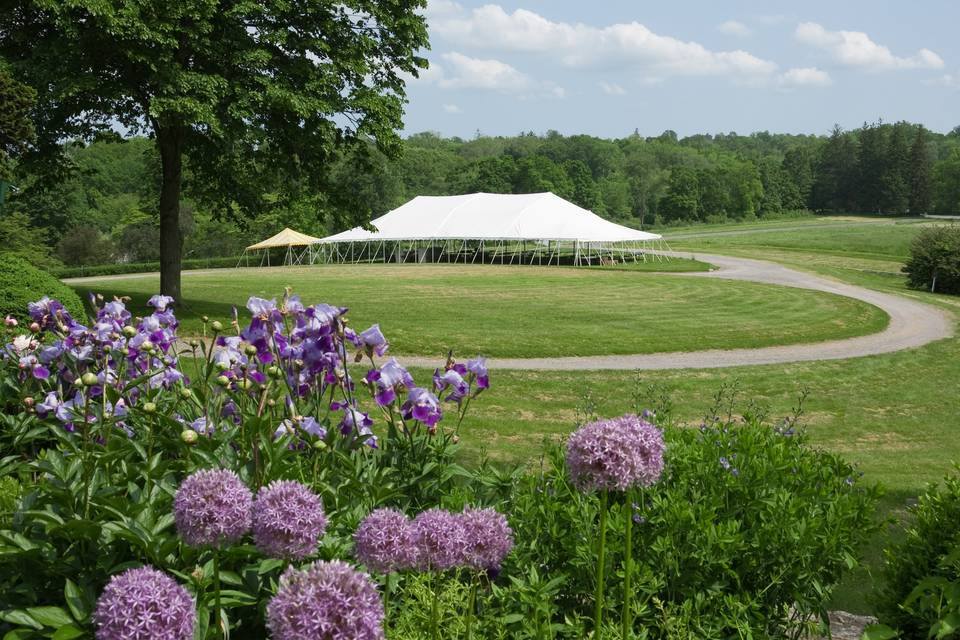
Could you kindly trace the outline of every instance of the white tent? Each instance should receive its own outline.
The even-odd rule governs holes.
[[[321,239],[321,256],[327,261],[409,261],[412,255],[415,261],[486,262],[526,261],[538,264],[560,262],[561,257],[569,257],[574,264],[589,264],[648,257],[645,250],[661,244],[661,236],[616,224],[551,193],[525,194],[520,195],[476,193],[457,196],[420,196],[372,221],[373,231],[358,227]]]

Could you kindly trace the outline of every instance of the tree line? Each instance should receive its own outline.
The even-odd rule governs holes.
[[[867,124],[849,132],[836,127],[828,136],[759,133],[677,136],[672,130],[650,138],[635,134],[616,140],[583,135],[565,136],[555,132],[496,137],[479,134],[468,140],[425,132],[404,138],[400,156],[392,160],[371,145],[338,153],[327,168],[332,191],[351,193],[349,200],[316,193],[276,204],[254,218],[228,218],[188,198],[181,203],[180,227],[185,258],[235,256],[249,244],[289,226],[316,235],[331,233],[379,215],[418,195],[451,195],[474,192],[519,193],[550,191],[611,220],[638,227],[776,216],[795,211],[897,214],[960,213],[960,128],[943,135],[908,122]],[[152,139],[108,137],[91,143],[74,142],[64,147],[71,169],[54,182],[24,169],[15,174],[16,194],[10,198],[0,221],[0,239],[16,237],[31,254],[70,265],[155,261],[159,259],[159,191],[161,162]],[[187,163],[184,180],[197,180]]]

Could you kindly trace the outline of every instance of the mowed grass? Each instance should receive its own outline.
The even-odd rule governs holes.
[[[845,219],[826,219],[820,224],[807,222],[793,225],[749,226],[741,229],[731,228],[711,232],[702,229],[675,233],[672,239],[669,231],[664,232],[672,247],[694,251],[702,251],[757,248],[777,249],[784,253],[797,251],[873,259],[904,261],[908,255],[911,242],[926,227],[945,224],[941,222],[900,221],[887,219]]]
[[[760,347],[849,337],[882,330],[889,318],[872,305],[834,295],[761,284],[637,272],[635,267],[596,268],[439,265],[334,265],[313,267],[225,270],[183,273],[184,306],[178,311],[185,336],[201,332],[201,315],[227,320],[234,305],[242,308],[249,296],[278,297],[288,285],[307,303],[324,302],[350,308],[349,320],[358,331],[378,321],[396,353],[439,356],[451,349],[460,354],[481,354],[492,357],[537,357],[668,352],[718,348]],[[145,300],[158,290],[158,277],[151,275],[72,284],[79,292],[132,297],[134,309],[145,309]]]

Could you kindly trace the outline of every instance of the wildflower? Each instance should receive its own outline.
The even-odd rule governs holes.
[[[489,388],[489,377],[485,358],[479,356],[475,359],[467,361],[466,369],[475,376],[478,391],[480,390]]]
[[[413,521],[414,541],[417,551],[417,568],[426,571],[443,571],[464,565],[466,561],[469,547],[466,530],[460,518],[443,509],[430,509],[419,514]]]
[[[377,323],[366,330],[360,333],[358,337],[366,353],[371,356],[374,355],[381,357],[385,355],[389,347],[389,344]]]
[[[414,387],[414,380],[407,370],[399,364],[395,358],[391,358],[378,369],[374,369],[368,372],[366,380],[375,386],[375,400],[379,406],[388,406],[394,402],[398,393]]]
[[[168,575],[148,566],[129,570],[112,577],[97,601],[91,617],[96,628],[95,637],[99,640],[193,640],[196,614],[194,603],[187,590]]]
[[[371,512],[360,524],[354,534],[355,552],[358,560],[370,570],[384,574],[399,570],[412,568],[416,565],[417,552],[413,525],[405,515],[396,509],[382,508]]]
[[[273,640],[380,640],[385,637],[382,626],[384,609],[376,587],[367,575],[359,572],[342,561],[316,562],[303,571],[290,566],[281,576],[277,593],[267,605],[267,626]]]
[[[327,521],[321,499],[307,487],[299,482],[279,480],[260,490],[253,505],[253,534],[256,547],[269,557],[299,560],[312,554],[326,529]]]
[[[442,417],[442,412],[439,401],[435,395],[424,388],[419,387],[415,387],[410,390],[407,401],[401,406],[401,413],[404,420],[415,419],[425,424],[429,427],[433,427]]]
[[[570,437],[567,444],[566,461],[572,481],[581,491],[590,491],[599,489],[624,490],[632,486],[648,486],[657,481],[663,470],[665,445],[661,432],[656,427],[634,415],[626,415],[619,418],[594,422],[584,426]]]
[[[459,516],[465,531],[468,545],[465,564],[471,568],[493,572],[498,572],[503,560],[513,547],[513,535],[505,517],[494,509],[474,509],[468,508]]]
[[[215,547],[239,541],[251,528],[252,494],[235,473],[228,470],[201,470],[189,476],[183,481],[174,498],[173,512],[177,530],[188,545],[196,547],[209,545]]]
[[[449,389],[450,390],[445,399],[447,401],[460,403],[469,393],[469,385],[457,370],[452,368],[444,371],[436,370],[433,378],[435,391],[439,394]]]

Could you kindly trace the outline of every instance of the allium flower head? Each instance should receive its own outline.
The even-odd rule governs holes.
[[[505,516],[492,508],[478,509],[467,508],[459,517],[465,531],[468,545],[465,564],[470,567],[481,570],[498,571],[503,560],[513,547],[513,533],[507,522]]]
[[[413,520],[414,538],[417,551],[417,568],[426,571],[443,571],[465,565],[468,549],[468,544],[466,531],[460,518],[443,509],[431,509],[421,513]]]
[[[267,626],[274,640],[380,640],[385,637],[382,626],[384,608],[376,587],[367,575],[357,571],[344,562],[338,561],[324,562],[320,561],[302,571],[290,566],[281,576],[277,593],[267,605]]]
[[[384,574],[399,570],[412,568],[416,565],[417,553],[413,524],[404,514],[395,509],[383,508],[374,511],[361,522],[354,535],[356,558],[370,570]]]
[[[311,555],[316,549],[319,540],[326,530],[327,522],[321,499],[306,486],[296,481],[277,480],[259,491],[253,506],[253,536],[257,548],[270,557],[299,560]]]
[[[252,494],[235,473],[228,470],[201,470],[186,478],[175,495],[173,510],[177,530],[188,545],[196,547],[205,546],[218,546],[239,541],[251,528]]]
[[[97,601],[92,619],[97,628],[94,636],[99,640],[193,640],[196,614],[194,602],[187,590],[168,575],[151,567],[143,567],[129,570],[112,577]]]
[[[649,486],[658,480],[663,470],[665,445],[662,434],[655,426],[634,415],[626,415],[619,418],[599,421],[587,424],[571,435],[567,443],[566,462],[573,483],[583,492],[602,489],[623,491],[633,486]]]

